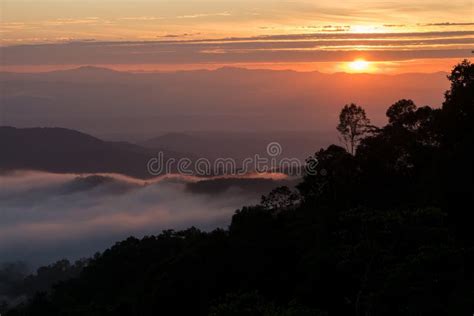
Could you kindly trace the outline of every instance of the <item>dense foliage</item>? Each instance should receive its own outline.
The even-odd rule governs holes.
[[[473,187],[474,85],[474,65],[465,60],[454,68],[449,78],[451,85],[442,108],[418,107],[410,100],[401,100],[387,109],[388,125],[379,129],[373,129],[360,141],[354,155],[335,145],[315,153],[320,173],[305,176],[296,193],[287,188],[279,188],[263,199],[261,205],[243,208],[236,212],[228,229],[203,232],[193,228],[180,232],[168,231],[141,239],[129,238],[91,259],[79,276],[56,284],[52,289],[35,295],[28,302],[8,311],[8,315],[319,315],[471,315],[474,311],[474,288]]]

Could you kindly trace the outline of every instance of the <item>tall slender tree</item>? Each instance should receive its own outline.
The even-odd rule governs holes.
[[[353,103],[349,105],[345,105],[341,111],[339,118],[339,123],[337,129],[341,135],[340,139],[344,144],[348,152],[354,155],[358,144],[373,128],[370,124],[370,121],[367,117],[364,109],[361,107]]]

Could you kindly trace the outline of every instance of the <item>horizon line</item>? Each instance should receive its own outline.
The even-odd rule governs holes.
[[[141,74],[167,74],[191,72],[216,72],[226,70],[264,71],[277,72],[288,72],[308,74],[317,74],[334,75],[338,74],[357,75],[383,75],[387,76],[408,75],[413,75],[422,74],[426,75],[433,74],[447,74],[450,72],[444,70],[423,72],[423,71],[393,73],[375,72],[355,72],[339,71],[329,72],[312,69],[307,71],[299,69],[285,68],[279,69],[273,68],[257,67],[255,68],[251,67],[227,65],[207,68],[204,67],[200,68],[178,69],[172,70],[163,70],[157,69],[153,70],[133,69],[128,70],[124,69],[118,69],[109,66],[89,64],[82,65],[40,65],[57,69],[30,71],[32,70],[18,71],[1,70],[1,68],[5,66],[0,65],[0,74],[16,74],[20,75],[37,74],[47,74],[74,71],[88,70],[92,71],[97,70],[107,71],[116,73],[140,75]],[[34,66],[38,67],[38,65],[19,65],[17,66],[7,66],[12,68]],[[351,61],[346,61],[344,62],[333,62],[336,63],[347,63]],[[130,66],[130,64],[124,64],[120,66]]]

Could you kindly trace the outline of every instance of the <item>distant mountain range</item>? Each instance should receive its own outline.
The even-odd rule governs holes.
[[[344,104],[354,102],[362,105],[375,125],[384,124],[386,107],[402,98],[412,98],[419,105],[441,105],[443,92],[449,87],[444,73],[387,75],[375,74],[359,74],[256,70],[225,68],[213,71],[204,70],[167,73],[131,73],[87,66],[69,70],[30,74],[24,73],[0,73],[0,126],[14,126],[18,129],[5,127],[0,130],[0,145],[6,149],[0,157],[0,169],[28,168],[60,172],[117,172],[139,177],[147,177],[146,162],[159,151],[165,151],[165,158],[188,156],[211,159],[231,157],[240,160],[257,154],[264,155],[269,142],[280,142],[283,151],[279,158],[288,157],[303,160],[321,148],[337,141],[336,128],[339,111]],[[113,142],[105,140],[119,140],[128,142]],[[66,129],[52,128],[60,125]],[[96,135],[98,139],[86,134]],[[40,129],[36,126],[49,127]]]
[[[199,158],[207,158],[211,163],[218,158],[233,158],[237,163],[236,167],[240,167],[243,159],[248,158],[253,159],[257,154],[261,157],[269,157],[267,153],[267,145],[274,140],[280,144],[282,152],[273,158],[298,158],[302,164],[307,157],[326,145],[324,139],[318,139],[316,134],[300,132],[248,133],[196,133],[192,134],[180,133],[165,134],[151,139],[140,144],[135,144],[127,142],[105,141],[78,131],[64,128],[19,128],[4,126],[0,126],[0,147],[5,149],[0,156],[0,173],[15,170],[36,170],[61,173],[118,173],[139,178],[150,178],[157,175],[148,174],[147,165],[150,158],[158,157],[159,152],[163,153],[163,163],[171,159],[189,158],[192,162]],[[169,171],[176,172],[176,162]]]
[[[323,134],[331,133],[334,139],[339,110],[347,103],[354,102],[364,107],[373,123],[381,125],[385,122],[385,108],[402,98],[411,98],[419,105],[440,106],[443,92],[449,88],[445,73],[385,75],[381,74],[359,74],[256,70],[233,68],[224,68],[213,71],[206,70],[165,73],[133,73],[113,71],[109,69],[86,66],[69,70],[29,74],[0,72],[1,97],[0,108],[0,125],[22,127],[50,127],[59,126],[83,131],[105,139],[124,140],[142,142],[162,134],[185,131],[196,132],[241,132],[268,133],[274,131],[310,131]]]
[[[22,129],[11,127],[0,127],[0,146],[3,150],[0,156],[0,171],[21,170],[37,170],[62,173],[118,173],[140,178],[147,178],[152,177],[147,171],[147,163],[149,159],[156,156],[158,149],[149,149],[125,142],[108,142],[77,131],[63,128],[28,128]],[[180,158],[188,155],[165,151],[165,158]]]

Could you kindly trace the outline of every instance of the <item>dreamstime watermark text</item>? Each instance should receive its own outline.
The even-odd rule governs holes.
[[[188,176],[213,176],[217,175],[236,176],[243,176],[250,173],[272,173],[274,172],[285,173],[292,176],[313,175],[325,175],[326,171],[324,169],[318,170],[318,162],[316,158],[310,158],[304,161],[295,157],[282,157],[283,149],[280,143],[276,142],[271,142],[266,147],[266,155],[255,154],[254,156],[238,160],[234,158],[224,157],[213,159],[204,158],[192,159],[188,157],[177,158],[171,157],[166,157],[164,152],[158,152],[157,156],[148,160],[147,165],[147,170],[150,175],[156,176],[165,174],[176,173]]]

